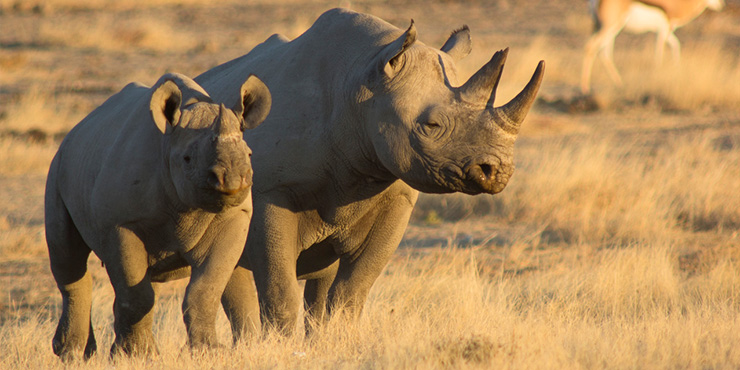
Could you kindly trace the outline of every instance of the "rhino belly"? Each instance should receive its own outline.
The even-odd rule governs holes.
[[[165,252],[155,255],[150,255],[149,266],[148,270],[152,281],[155,282],[162,282],[180,279],[190,276],[190,267],[186,260],[174,252]]]

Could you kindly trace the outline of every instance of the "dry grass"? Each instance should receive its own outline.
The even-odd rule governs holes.
[[[546,271],[515,277],[481,275],[478,252],[452,249],[428,251],[424,254],[395,259],[374,287],[364,315],[358,323],[352,323],[339,316],[315,336],[305,341],[299,337],[285,338],[272,334],[248,343],[240,343],[232,349],[193,354],[181,350],[184,343],[184,332],[180,317],[181,289],[158,302],[155,329],[161,354],[148,359],[120,358],[109,364],[106,348],[112,341],[110,310],[113,297],[107,284],[97,284],[93,311],[101,352],[85,366],[92,369],[114,367],[121,369],[162,368],[565,368],[732,368],[740,366],[738,309],[740,304],[738,268],[731,263],[721,263],[705,275],[689,279],[682,277],[670,246],[633,245],[622,249],[601,251],[588,255],[578,255],[577,263],[568,258]],[[49,343],[37,338],[49,338],[55,326],[49,314],[25,319],[12,320],[0,328],[0,347],[6,355],[0,362],[2,368],[62,368],[49,350]],[[227,340],[228,326],[222,316],[218,324],[223,340]]]
[[[621,65],[625,82],[624,94],[628,99],[637,100],[647,95],[656,97],[666,109],[692,111],[715,108],[734,108],[740,100],[740,86],[736,83],[740,78],[740,60],[734,52],[721,43],[709,40],[703,42],[685,43],[679,63],[673,63],[668,57],[662,66],[656,66],[653,62],[653,45],[643,47],[638,55],[630,57],[629,61]]]
[[[90,48],[108,51],[115,51],[130,48],[136,48],[140,50],[155,52],[180,51],[187,51],[199,45],[192,41],[192,37],[187,31],[176,28],[162,19],[146,18],[141,17],[129,20],[120,20],[113,16],[103,15],[92,20],[92,24],[80,21],[45,23],[40,26],[38,39],[41,44],[59,46],[79,48]]]
[[[5,132],[10,131],[20,133],[31,131],[37,131],[48,135],[65,134],[89,112],[81,109],[88,109],[87,105],[83,108],[71,106],[53,94],[53,89],[48,86],[35,85],[31,87],[4,107],[4,113],[0,118],[0,131]]]
[[[53,143],[43,143],[37,144],[29,143],[28,139],[14,138],[0,138],[0,173],[6,176],[32,173],[37,174],[44,174],[48,172],[49,165],[53,157],[57,150],[57,145]],[[44,141],[48,140],[45,137]]]
[[[100,353],[87,363],[70,365],[95,369],[306,368],[665,368],[716,369],[740,367],[740,193],[740,128],[736,110],[740,98],[738,57],[728,45],[737,33],[736,19],[720,14],[705,24],[700,17],[686,33],[703,37],[684,37],[681,64],[653,69],[653,37],[620,37],[614,54],[625,81],[625,88],[612,87],[598,63],[593,74],[600,110],[586,115],[566,114],[545,104],[532,111],[517,147],[517,170],[507,189],[499,196],[421,196],[404,243],[373,288],[361,320],[353,323],[338,315],[314,337],[268,335],[223,349],[193,354],[183,348],[186,338],[180,310],[185,280],[163,285],[153,328],[161,353],[150,358],[108,358],[108,348],[113,341],[111,308],[114,297],[104,269],[93,256],[89,264],[94,276],[93,320]],[[243,2],[207,2],[192,0],[74,0],[30,1],[0,0],[0,23],[10,18],[20,41],[2,39],[0,61],[3,103],[0,107],[0,329],[0,368],[66,368],[52,353],[50,343],[60,312],[60,298],[48,268],[43,231],[43,176],[63,134],[105,98],[133,79],[151,84],[166,69],[194,74],[238,55],[276,30],[294,38],[311,24],[323,4],[327,9],[338,4],[295,0]],[[548,61],[543,96],[567,99],[575,93],[580,73],[581,49],[591,26],[587,15],[567,10],[550,32],[525,30],[519,36],[504,27],[509,12],[518,16],[515,23],[537,27],[539,4],[496,1],[499,12],[476,20],[479,2],[427,4],[352,1],[357,10],[384,10],[401,28],[414,16],[426,41],[436,31],[440,40],[461,23],[473,22],[475,51],[460,64],[461,75],[468,76],[487,61],[494,50],[513,44],[497,101],[502,103],[520,90],[540,59]],[[213,11],[221,16],[211,23],[181,25],[196,14]],[[222,343],[230,341],[227,321],[222,313],[217,324]],[[237,17],[218,7],[230,3],[243,12]],[[463,15],[438,11],[463,8]],[[437,17],[443,31],[432,28]]]
[[[97,10],[104,9],[122,11],[145,7],[179,6],[199,4],[200,5],[212,3],[225,3],[228,1],[200,0],[126,0],[121,1],[103,0],[47,0],[43,1],[35,0],[0,0],[0,10],[27,12],[50,13],[62,11]]]

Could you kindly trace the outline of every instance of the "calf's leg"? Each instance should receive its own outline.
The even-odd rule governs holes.
[[[234,342],[251,337],[257,334],[260,323],[258,298],[252,272],[243,267],[237,266],[234,270],[222,296],[221,302],[226,315],[231,325],[232,333]]]
[[[201,250],[196,248],[184,256],[192,266],[192,275],[186,290],[182,308],[184,321],[187,329],[189,345],[193,348],[208,347],[214,347],[219,345],[216,335],[215,323],[220,299],[223,295],[226,286],[233,274],[239,274],[238,278],[244,279],[243,271],[236,272],[235,268],[238,260],[242,253],[246,235],[236,232],[220,233],[215,230],[242,230],[246,233],[249,220],[239,219],[212,224],[213,228],[200,241],[211,245],[207,248],[207,255],[200,254]],[[246,326],[245,319],[237,316],[236,320],[242,321],[237,325]],[[240,289],[246,292],[255,290],[250,285],[248,289]],[[233,320],[235,315],[229,315]]]
[[[110,234],[105,240],[105,245],[99,253],[104,262],[115,292],[114,313],[114,329],[116,337],[111,349],[111,356],[122,353],[132,355],[144,355],[158,352],[152,331],[153,315],[153,309],[155,302],[155,292],[148,273],[148,254],[143,244],[133,232],[125,229],[119,229]]]
[[[65,361],[73,360],[82,352],[83,358],[87,359],[95,353],[97,348],[91,322],[92,279],[87,267],[87,261],[91,250],[84,242],[61,199],[53,192],[47,192],[45,216],[46,228],[46,236],[52,273],[62,296],[62,313],[52,342],[53,352]]]

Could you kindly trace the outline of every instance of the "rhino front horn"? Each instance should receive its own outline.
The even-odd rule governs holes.
[[[493,109],[503,118],[503,122],[502,128],[514,134],[518,133],[520,126],[534,102],[542,80],[544,72],[545,62],[540,61],[531,79],[522,91],[508,103],[503,106]]]
[[[235,119],[230,119],[228,116],[228,109],[223,105],[225,104],[220,104],[219,111],[219,115],[214,124],[213,129],[214,133],[219,140],[224,140],[232,138],[241,139],[241,131]]]
[[[487,107],[492,107],[495,97],[497,87],[500,80],[502,71],[508,54],[508,48],[495,53],[489,62],[474,74],[464,85],[459,88],[462,100],[466,101],[473,104],[481,104],[485,102]]]

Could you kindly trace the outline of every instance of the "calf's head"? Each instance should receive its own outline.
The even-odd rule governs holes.
[[[461,192],[469,194],[497,193],[503,190],[514,170],[513,155],[514,143],[520,127],[536,96],[544,71],[544,61],[540,62],[527,86],[508,103],[500,107],[493,107],[496,90],[507,54],[508,49],[495,53],[492,59],[463,84],[458,84],[454,61],[467,55],[471,50],[469,30],[465,27],[455,32],[439,51],[416,41],[416,33],[413,22],[408,30],[379,53],[367,72],[368,82],[359,95],[364,116],[368,118],[366,125],[374,150],[383,166],[396,176],[417,190],[433,193]]]
[[[203,209],[214,212],[243,203],[250,193],[252,181],[251,151],[242,135],[244,130],[256,127],[265,119],[271,107],[271,96],[265,84],[254,76],[250,76],[240,88],[241,98],[235,107],[227,108],[222,104],[215,104],[204,93],[183,102],[183,94],[178,84],[171,80],[166,80],[154,90],[150,105],[151,115],[157,127],[165,138],[163,147],[167,169],[177,197],[186,207]]]

